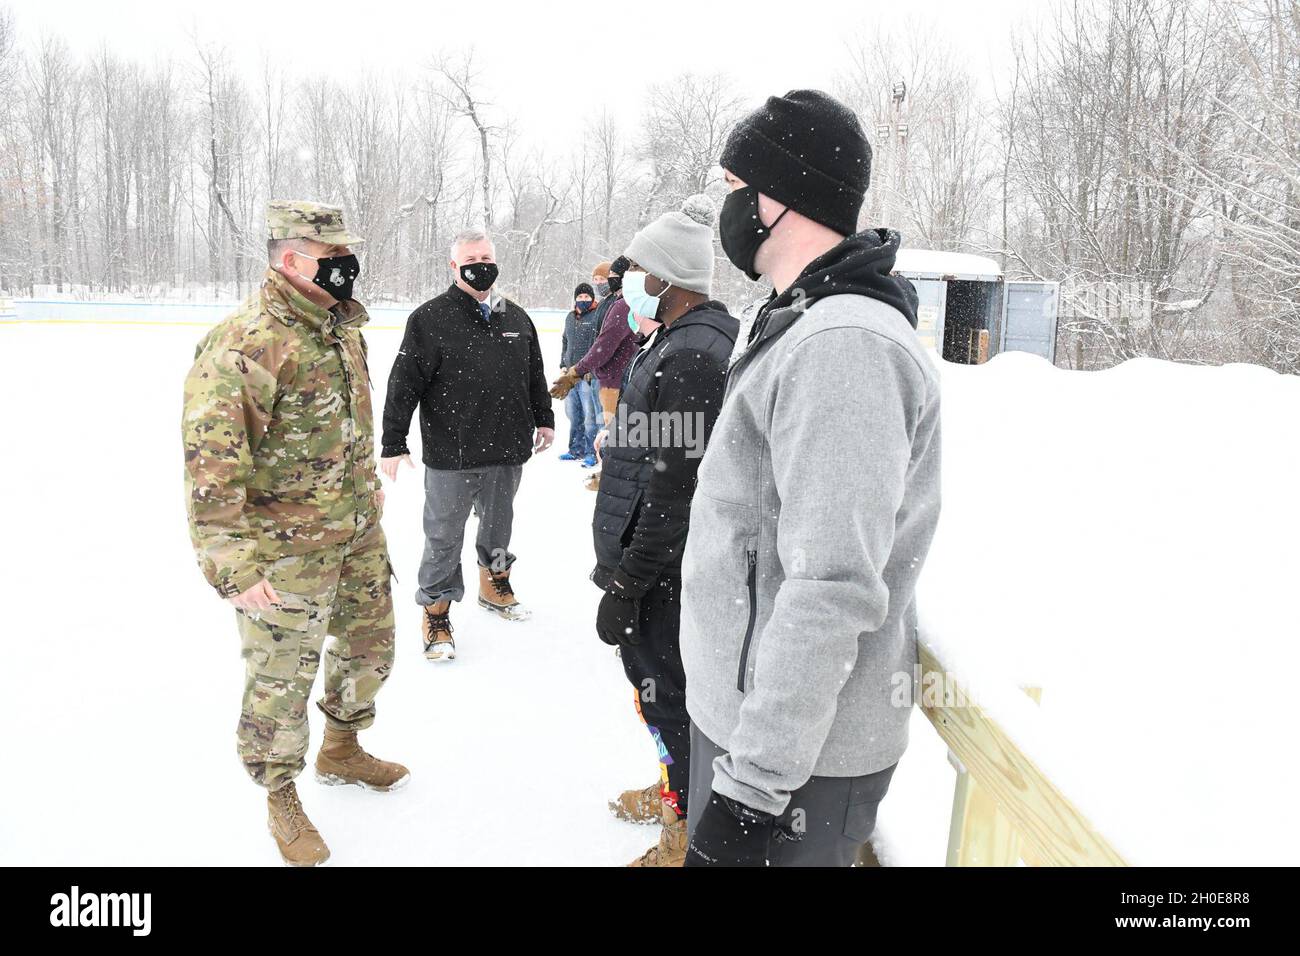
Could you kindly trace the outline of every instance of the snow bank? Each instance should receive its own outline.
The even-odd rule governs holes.
[[[1300,573],[1300,447],[1293,424],[1300,416],[1300,379],[1251,366],[1194,367],[1141,358],[1102,372],[1070,373],[1024,353],[1004,353],[980,368],[943,363],[944,510],[919,594],[923,634],[956,673],[978,682],[990,710],[1131,862],[1171,864],[1291,864],[1300,848],[1293,812],[1298,779],[1289,724],[1290,679],[1300,662],[1294,600]],[[893,839],[909,825],[886,809],[881,818],[886,854],[904,858],[920,838]],[[1044,687],[1041,711],[1015,689],[1016,683]],[[924,825],[947,827],[931,813]]]

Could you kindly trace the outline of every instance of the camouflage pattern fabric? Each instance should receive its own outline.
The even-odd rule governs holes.
[[[364,243],[362,238],[348,232],[343,223],[343,213],[340,207],[296,200],[272,200],[267,207],[267,236],[272,240],[295,239],[311,239],[330,245],[356,246]]]
[[[268,579],[282,602],[277,608],[254,612],[237,611],[247,676],[237,734],[239,755],[253,781],[274,791],[293,779],[303,770],[309,743],[307,703],[323,653],[325,660],[324,692],[317,705],[331,724],[356,731],[370,726],[375,716],[374,698],[391,671],[394,657],[394,616],[390,583],[391,567],[382,530],[376,523],[353,545],[337,545],[277,559],[267,569]]]
[[[310,302],[274,270],[268,270],[261,289],[202,339],[185,385],[183,423],[188,517],[192,542],[204,575],[223,597],[237,594],[257,583],[270,563],[283,556],[302,554],[353,540],[366,523],[377,521],[373,412],[365,343],[359,329],[369,319],[362,305],[350,300],[328,311]]]

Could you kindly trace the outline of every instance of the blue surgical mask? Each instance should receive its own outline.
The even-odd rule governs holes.
[[[648,294],[645,288],[647,273],[640,271],[628,271],[623,278],[623,296],[629,307],[628,323],[633,331],[638,331],[634,316],[638,315],[644,319],[655,320],[659,308],[662,292],[658,296]]]

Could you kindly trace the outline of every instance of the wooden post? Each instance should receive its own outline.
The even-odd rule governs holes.
[[[1019,835],[1010,822],[1000,811],[992,794],[981,787],[950,750],[948,759],[957,772],[946,862],[946,866],[1016,866],[1024,855]],[[1041,703],[1041,687],[1025,687],[1025,693],[1037,703]]]
[[[1020,858],[1020,840],[1010,823],[1000,812],[992,796],[965,770],[958,774],[954,798],[946,866],[1015,866]]]
[[[964,693],[955,695],[962,699],[930,698],[927,687],[937,679],[941,686],[950,680],[927,646],[919,647],[922,681],[922,709],[970,779],[958,788],[950,833],[949,862],[976,859],[987,861],[1007,860],[1012,850],[980,792],[991,801],[997,814],[1009,822],[1020,842],[1015,857],[1046,865],[1123,866],[1127,863],[1049,777],[1024,753],[999,725]]]

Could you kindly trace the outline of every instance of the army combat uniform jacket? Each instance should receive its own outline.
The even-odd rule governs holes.
[[[236,595],[260,581],[270,560],[348,541],[377,520],[373,414],[365,343],[359,330],[369,319],[361,304],[349,300],[328,311],[308,301],[276,272],[269,269],[261,289],[203,339],[186,382],[183,426],[189,523],[192,541],[206,579],[224,596]]]

